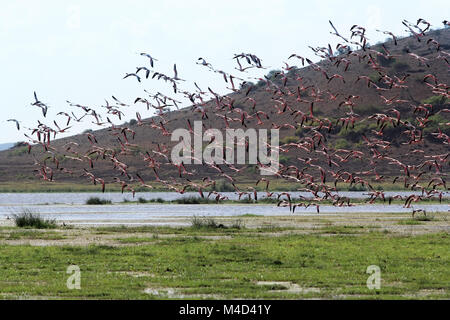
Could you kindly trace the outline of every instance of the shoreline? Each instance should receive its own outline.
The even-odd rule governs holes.
[[[293,214],[287,211],[277,214],[274,213],[270,214],[247,213],[231,215],[227,214],[219,215],[197,214],[178,214],[166,215],[159,213],[140,215],[129,213],[103,213],[93,212],[48,214],[50,213],[39,213],[39,215],[47,219],[55,219],[58,227],[66,226],[87,228],[92,227],[123,226],[152,227],[167,227],[171,228],[186,227],[190,225],[195,219],[210,219],[216,221],[221,221],[225,224],[235,221],[245,221],[244,226],[252,228],[256,228],[264,226],[281,226],[289,228],[303,228],[302,222],[309,221],[313,223],[319,223],[326,221],[340,224],[344,223],[348,225],[363,224],[383,226],[385,222],[394,221],[398,222],[402,220],[413,221],[413,225],[434,225],[438,224],[448,232],[450,232],[450,212],[440,211],[428,211],[425,216],[422,211],[414,217],[411,212],[375,211],[331,212],[299,212]],[[0,227],[15,227],[13,219],[2,218],[0,214]]]
[[[0,182],[0,193],[60,193],[58,192],[70,193],[74,192],[78,193],[101,192],[101,188],[98,186],[87,184],[78,183],[56,182],[49,183],[32,181],[24,181],[20,182]],[[270,184],[270,192],[296,192],[300,186],[292,183],[286,183],[274,180]],[[387,182],[373,182],[371,184],[376,191],[413,191],[409,188],[406,188],[399,183],[397,185]],[[370,190],[359,185],[348,186],[350,184],[341,182],[336,185],[336,191],[341,192],[366,192]],[[235,183],[240,189],[253,188],[260,192],[265,192],[265,187],[260,185],[256,186],[254,182],[245,181]],[[158,185],[152,185],[153,189],[145,188],[138,186],[135,187],[136,192],[174,192],[166,188],[162,188]],[[120,186],[109,182],[106,186],[106,192],[111,193],[122,193]],[[235,192],[234,188],[230,185],[225,188],[218,188],[217,192]],[[442,191],[447,191],[440,186],[437,190]],[[335,188],[334,184],[329,184],[329,188]],[[207,188],[203,192],[208,192],[213,189]],[[194,193],[196,190],[192,190]]]

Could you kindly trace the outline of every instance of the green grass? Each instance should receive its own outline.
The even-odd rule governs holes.
[[[423,223],[415,219],[404,219],[406,220],[402,220],[397,223],[399,225],[419,225],[423,224]]]
[[[349,226],[343,225],[345,226],[326,226],[320,229],[320,233],[329,234],[357,234],[363,232],[364,226]]]
[[[142,226],[132,227],[120,226],[100,227],[96,228],[96,233],[101,234],[106,234],[125,233],[129,234],[138,233],[167,234],[184,235],[196,236],[201,235],[222,235],[235,234],[237,231],[240,234],[255,234],[269,232],[280,232],[296,229],[293,227],[280,227],[272,225],[267,225],[257,228],[246,228],[244,225],[244,221],[239,221],[242,219],[239,219],[227,224],[223,224],[216,220],[211,224],[215,227],[203,227],[209,223],[201,222],[195,226],[192,225],[188,227],[151,226]],[[221,224],[224,225],[221,227],[216,227]],[[240,228],[236,227],[238,224]],[[197,218],[201,220],[203,218]]]
[[[416,221],[431,221],[435,220],[435,216],[433,215],[427,215],[423,214],[421,215],[416,215],[412,218]]]
[[[142,237],[129,237],[116,239],[120,242],[126,244],[146,243],[155,242],[155,239],[159,238],[156,235],[154,238]]]
[[[449,235],[445,233],[416,236],[397,236],[376,232],[367,233],[351,236],[337,234],[331,238],[318,235],[308,235],[260,236],[235,229],[230,237],[212,240],[191,236],[177,236],[166,238],[151,237],[143,238],[121,236],[117,241],[125,246],[117,247],[101,245],[79,246],[56,246],[0,245],[0,297],[8,298],[31,297],[85,298],[90,299],[156,299],[177,298],[174,296],[145,294],[145,288],[156,288],[160,292],[171,290],[188,298],[196,298],[198,294],[224,298],[284,299],[289,298],[334,298],[343,295],[356,298],[400,298],[430,290],[432,294],[423,298],[450,298],[450,272]],[[282,288],[278,285],[258,285],[257,281],[284,281],[293,283],[303,288],[316,288],[320,290],[306,293],[291,293],[286,290],[274,291]],[[81,290],[70,290],[66,288],[67,266],[77,264],[81,270]],[[366,286],[368,265],[378,265],[381,269],[381,290],[371,291]],[[190,235],[194,230],[190,227],[182,230]],[[127,228],[119,228],[124,232],[133,233]],[[138,278],[132,274],[142,274]]]
[[[58,240],[65,239],[66,237],[56,232],[42,232],[34,230],[27,230],[23,231],[19,230],[20,231],[15,231],[10,233],[5,239],[10,240],[31,239],[52,240]]]

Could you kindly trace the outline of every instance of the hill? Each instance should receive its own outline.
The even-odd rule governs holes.
[[[2,143],[4,144],[0,144],[0,151],[7,150],[11,148],[16,144],[12,143]]]
[[[140,186],[137,174],[150,184],[174,178],[172,187],[187,177],[191,182],[214,176],[219,180],[231,181],[224,174],[232,175],[236,182],[253,184],[260,178],[257,165],[235,166],[220,165],[219,170],[207,165],[186,165],[186,171],[180,180],[178,168],[164,158],[165,148],[171,149],[175,143],[170,141],[170,136],[161,134],[165,130],[171,132],[178,128],[186,128],[196,120],[202,120],[204,128],[217,128],[223,131],[228,126],[232,128],[280,128],[280,159],[282,176],[278,175],[270,178],[295,183],[296,188],[305,186],[305,181],[299,182],[299,171],[308,173],[310,181],[358,183],[362,179],[375,183],[380,182],[392,183],[392,179],[399,177],[403,186],[415,188],[428,179],[446,175],[448,171],[448,141],[445,135],[450,135],[448,98],[450,33],[449,28],[429,32],[418,41],[415,37],[399,38],[396,46],[393,40],[354,51],[341,50],[340,54],[333,53],[317,63],[305,63],[305,67],[287,67],[283,70],[273,70],[257,83],[243,83],[241,89],[224,96],[218,96],[203,103],[197,102],[195,106],[165,113],[159,116],[52,141],[52,149],[45,151],[43,146],[34,145],[29,156],[27,145],[22,145],[0,153],[0,182],[27,183],[43,176],[42,168],[49,168],[55,181],[76,183],[91,181],[86,171],[108,183],[120,183],[117,179],[131,185]],[[319,167],[326,168],[325,177],[321,177]],[[318,50],[318,54],[327,55],[326,49]],[[301,60],[290,58],[293,64]],[[126,165],[126,175],[123,170],[122,164]],[[393,164],[394,159],[402,165]]]

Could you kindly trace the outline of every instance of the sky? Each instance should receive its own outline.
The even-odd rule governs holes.
[[[314,59],[313,52],[308,48],[337,43],[338,39],[330,33],[329,19],[341,33],[348,35],[351,26],[357,24],[368,28],[367,35],[371,44],[387,38],[375,29],[389,30],[398,35],[408,35],[401,23],[403,19],[414,22],[419,18],[427,20],[436,28],[442,28],[442,20],[450,20],[450,6],[445,0],[411,1],[325,1],[267,0],[247,1],[239,0],[215,1],[186,0],[76,1],[50,1],[0,0],[0,66],[1,70],[0,85],[0,143],[22,141],[27,140],[9,119],[19,119],[23,128],[36,128],[38,119],[42,120],[40,109],[30,105],[33,101],[33,91],[37,92],[38,98],[51,106],[46,121],[50,124],[54,119],[63,124],[61,116],[55,117],[57,112],[70,110],[66,100],[97,108],[105,104],[105,99],[112,102],[112,95],[131,105],[136,97],[145,97],[144,89],[152,93],[161,92],[169,94],[173,91],[170,86],[158,80],[147,80],[139,83],[133,78],[122,79],[127,72],[134,72],[137,66],[149,66],[148,60],[138,54],[144,51],[156,58],[155,70],[173,76],[172,65],[176,63],[179,77],[188,80],[182,84],[190,89],[194,81],[205,91],[209,86],[221,94],[228,93],[222,77],[195,63],[202,56],[216,68],[244,77],[260,77],[273,69],[282,69],[284,62],[295,63],[287,58],[294,53]],[[234,55],[242,52],[256,54],[267,68],[254,73],[240,74],[235,68]],[[133,119],[137,110],[146,118],[153,114],[142,106],[127,108],[125,120]],[[88,128],[96,129],[94,124],[87,123],[70,130],[71,135]]]

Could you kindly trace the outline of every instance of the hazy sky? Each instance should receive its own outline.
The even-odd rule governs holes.
[[[0,89],[2,115],[0,119],[0,143],[26,140],[7,119],[14,118],[22,121],[22,126],[34,127],[40,114],[40,109],[29,104],[33,101],[33,91],[37,92],[40,99],[50,105],[48,125],[58,111],[71,110],[65,100],[92,106],[99,106],[113,95],[130,104],[138,96],[144,96],[143,90],[171,93],[171,87],[157,80],[149,80],[139,83],[133,78],[122,79],[126,72],[134,72],[136,66],[148,66],[148,61],[137,54],[145,51],[158,59],[154,69],[172,76],[172,65],[176,63],[180,78],[196,82],[205,90],[209,86],[225,93],[223,78],[194,63],[202,56],[215,67],[230,72],[234,70],[235,64],[232,58],[234,54],[243,52],[256,54],[269,69],[280,69],[291,53],[295,53],[312,58],[314,53],[307,46],[322,46],[338,41],[330,32],[329,20],[346,35],[353,23],[368,27],[369,43],[385,40],[386,36],[374,30],[378,28],[391,31],[399,35],[406,35],[401,19],[412,21],[423,18],[440,28],[444,19],[450,20],[450,5],[445,0],[411,1],[298,1],[262,0],[158,1],[145,0],[123,1],[19,1],[0,0],[0,64],[1,68]],[[139,110],[145,118],[152,113],[140,109],[130,108],[128,120]]]

